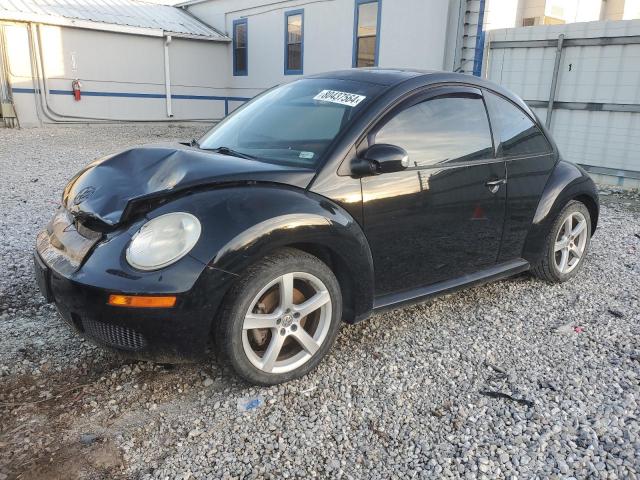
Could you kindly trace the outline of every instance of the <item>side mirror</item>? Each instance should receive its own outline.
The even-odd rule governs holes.
[[[407,152],[402,148],[394,145],[386,144],[375,144],[365,151],[352,167],[353,174],[362,176],[367,175],[375,175],[383,173],[389,173],[398,172],[406,169],[409,165],[409,157]]]

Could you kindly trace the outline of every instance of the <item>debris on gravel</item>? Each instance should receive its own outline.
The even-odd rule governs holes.
[[[168,125],[144,124],[52,127],[30,130],[0,129],[0,205],[0,479],[79,478],[93,479],[328,478],[450,477],[455,478],[636,478],[640,469],[640,195],[608,189],[603,197],[600,223],[584,268],[573,282],[552,286],[526,275],[467,290],[418,305],[381,314],[354,326],[344,326],[332,351],[313,374],[287,384],[265,389],[246,385],[213,358],[204,364],[170,366],[138,362],[109,353],[73,335],[38,293],[31,272],[31,254],[36,234],[49,219],[69,178],[92,159],[138,144],[190,139],[204,132],[205,124]]]

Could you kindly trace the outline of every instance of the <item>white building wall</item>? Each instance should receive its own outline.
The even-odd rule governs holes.
[[[225,43],[201,41],[174,38],[169,47],[169,51],[171,71],[172,96],[228,97],[230,93],[227,83],[230,68],[227,63],[229,45]],[[224,101],[218,100],[186,99],[181,97],[173,99],[172,103],[174,119],[219,119],[224,117],[225,113]]]
[[[626,0],[607,0],[604,5],[604,19],[611,20],[623,20],[624,16],[625,6]]]
[[[233,52],[230,43],[173,38],[169,48],[173,118],[167,117],[164,70],[164,38],[78,28],[44,25],[36,26],[34,32],[41,45],[46,87],[46,104],[41,108],[38,96],[25,91],[36,88],[30,69],[29,42],[26,24],[16,24],[9,51],[12,62],[21,64],[23,76],[13,76],[12,85],[19,88],[14,96],[19,120],[22,126],[36,125],[41,121],[126,120],[217,119],[242,104],[242,99],[249,98],[274,85],[293,80],[298,76],[284,75],[284,15],[287,10],[304,9],[304,75],[352,67],[355,0],[293,0],[267,4],[262,0],[215,0],[188,7],[190,13],[231,36],[233,20],[248,18],[248,76],[233,76]],[[453,68],[457,44],[460,39],[459,18],[462,0],[381,0],[379,67],[405,67],[438,70]],[[76,102],[71,94],[72,81],[77,78],[82,82],[83,99]]]
[[[545,15],[546,5],[546,0],[522,0],[522,14],[520,20],[523,18],[537,17],[541,17]],[[520,26],[522,25],[521,21],[513,26]]]
[[[433,0],[426,2],[419,0],[408,0],[397,2],[383,2],[382,7],[381,41],[380,48],[380,66],[401,67],[440,70],[448,68],[444,63],[447,46],[447,21],[449,10],[449,1]]]
[[[476,58],[482,58],[482,64],[486,64],[486,55],[482,48],[482,43],[478,36],[478,24],[482,23],[481,31],[486,32],[498,29],[521,27],[525,18],[535,18],[537,22],[543,21],[545,16],[560,15],[566,23],[570,23],[601,20],[640,19],[640,0],[462,0],[465,5],[464,22],[464,30],[462,35],[460,52],[457,56],[454,69],[466,73],[473,73]],[[536,72],[530,72],[535,76]]]
[[[593,171],[609,170],[608,182],[635,187],[640,185],[640,113],[584,110],[569,110],[558,108],[553,111],[551,130],[562,154],[571,161],[591,167],[597,167]],[[600,46],[567,46],[562,50],[555,102],[569,102],[634,105],[640,107],[640,44]],[[526,101],[548,102],[553,74],[556,47],[550,47],[491,49],[486,73],[487,77],[520,95]],[[500,41],[557,39],[560,34],[565,34],[565,39],[636,36],[640,35],[640,20],[610,22],[591,22],[499,30],[490,32],[490,42]],[[535,111],[544,123],[546,119],[546,109],[539,108]]]
[[[485,8],[484,31],[506,28],[516,28],[522,26],[524,18],[537,18],[541,20],[546,16],[560,19],[567,23],[607,20],[627,20],[640,18],[640,0],[485,0]],[[466,0],[469,5],[468,11],[472,17],[475,12],[473,8],[475,0]]]
[[[292,80],[298,77],[284,74],[284,15],[287,10],[304,9],[304,75],[339,69],[352,68],[355,0],[293,0],[267,4],[263,1],[253,0],[214,0],[187,7],[189,12],[232,37],[234,19],[248,18],[248,76],[232,76],[232,48],[228,50],[229,84],[233,95],[252,96],[271,86]],[[381,0],[381,9],[379,67],[406,67],[438,70],[451,69],[452,65],[447,65],[447,49],[455,49],[458,31],[447,27],[451,24],[457,28],[457,22],[450,19],[450,4],[457,16],[459,2],[450,0]]]
[[[37,113],[36,97],[32,94],[26,93],[16,93],[24,91],[32,91],[35,87],[32,76],[32,71],[29,54],[29,40],[27,28],[25,24],[2,24],[8,57],[9,83],[13,89],[14,106],[20,123],[25,126],[39,125],[39,119]]]
[[[135,97],[89,96],[88,92],[138,94],[164,94],[163,42],[161,38],[138,36],[44,25],[40,27],[42,55],[48,90],[71,91],[74,78],[80,79],[83,91],[87,92],[80,101],[75,101],[72,95],[57,94],[49,95],[49,104],[53,112],[62,116],[119,119],[161,119],[166,117],[164,99]]]
[[[486,17],[484,21],[484,30],[491,30],[505,28],[511,28],[518,25],[522,25],[522,18],[528,16],[538,16],[539,13],[524,10],[524,1],[510,0],[489,0],[486,5]],[[544,0],[536,0],[542,2],[542,7],[536,11],[544,11]]]
[[[32,31],[41,48],[42,67],[44,74],[46,106],[33,91],[39,85],[32,75],[28,25],[16,23],[4,27],[10,66],[10,78],[17,115],[21,126],[37,126],[40,122],[65,121],[110,120],[121,121],[212,120],[223,118],[225,111],[225,100],[207,97],[228,97],[227,43],[174,38],[169,47],[173,117],[168,117],[165,93],[164,38],[48,25],[35,25]],[[83,94],[81,101],[75,101],[72,95],[72,81],[77,78],[81,81]]]

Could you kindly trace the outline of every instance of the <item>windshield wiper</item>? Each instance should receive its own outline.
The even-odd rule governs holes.
[[[195,139],[193,139],[188,142],[177,142],[180,143],[182,145],[184,145],[190,147],[195,147],[200,148],[199,142]]]
[[[246,159],[255,159],[256,157],[232,149],[225,146],[221,146],[214,149],[210,149],[210,152],[211,151],[225,155],[229,156],[233,156]]]

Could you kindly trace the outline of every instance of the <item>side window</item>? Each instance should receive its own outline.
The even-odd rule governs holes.
[[[507,157],[516,156],[544,154],[550,152],[552,148],[540,130],[528,116],[519,108],[506,99],[486,91],[484,95],[495,132],[499,142],[498,155]]]
[[[412,106],[398,113],[379,130],[375,137],[375,143],[393,144],[403,148],[408,152],[411,166],[428,166],[456,162],[462,162],[489,158],[493,158],[493,147],[490,129],[484,103],[480,97],[464,95],[449,95],[434,98]]]
[[[233,24],[233,70],[234,76],[246,76],[248,73],[248,28],[247,19],[234,20]]]

